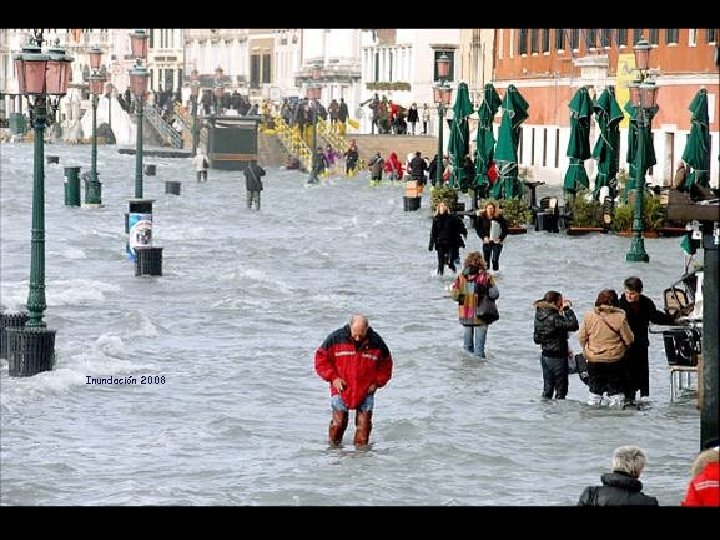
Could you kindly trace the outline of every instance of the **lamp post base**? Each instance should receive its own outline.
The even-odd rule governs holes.
[[[634,237],[631,242],[630,251],[626,255],[626,262],[649,262],[649,255],[645,252],[644,241],[642,238]]]

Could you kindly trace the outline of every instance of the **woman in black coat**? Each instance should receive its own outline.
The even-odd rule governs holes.
[[[445,202],[439,202],[436,209],[436,213],[433,219],[431,230],[428,251],[435,249],[437,253],[438,260],[437,275],[443,275],[446,263],[451,271],[456,272],[454,256],[459,249],[459,244],[462,238],[461,229],[462,224],[457,217],[450,213],[448,206]]]

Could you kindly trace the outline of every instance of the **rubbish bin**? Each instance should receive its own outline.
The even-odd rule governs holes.
[[[154,164],[146,164],[145,167],[145,175],[150,176],[155,176],[156,174],[156,165]]]
[[[20,312],[16,313],[6,313],[0,314],[0,358],[7,359],[7,340],[6,329],[11,328],[24,327],[25,324],[28,318],[27,312]]]
[[[178,181],[165,181],[165,193],[168,194],[181,195],[181,187],[182,183]]]
[[[46,163],[49,164],[59,164],[60,161],[59,156],[53,155],[50,155],[46,156]]]
[[[403,196],[403,207],[405,211],[416,211],[420,209],[421,205],[422,197],[418,196],[419,197],[413,197]]]
[[[66,206],[80,206],[81,202],[80,195],[80,174],[81,166],[70,166],[64,168],[65,172],[65,181],[64,185],[65,203]]]
[[[162,276],[162,247],[146,246],[136,246],[135,276],[147,275],[158,276]]]

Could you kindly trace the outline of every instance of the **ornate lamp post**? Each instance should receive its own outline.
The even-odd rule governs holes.
[[[88,181],[86,185],[85,198],[85,207],[98,208],[102,207],[101,196],[101,184],[98,179],[97,168],[97,110],[98,100],[104,89],[105,78],[100,74],[100,68],[102,53],[99,48],[93,47],[90,51],[90,64],[93,71],[90,77],[90,91],[92,95],[91,101],[92,109],[92,139],[91,162],[91,168]]]
[[[34,168],[32,212],[30,277],[29,294],[26,304],[28,317],[24,327],[7,328],[9,369],[9,374],[15,376],[33,375],[40,371],[51,370],[54,362],[55,330],[48,330],[42,316],[46,308],[45,278],[44,153],[44,138],[46,126],[54,122],[60,99],[65,95],[71,74],[70,65],[73,60],[65,54],[65,50],[57,45],[48,49],[47,53],[42,53],[43,31],[36,28],[30,42],[13,58],[19,85],[19,93],[27,98],[31,125],[34,129]]]
[[[635,200],[630,250],[626,255],[626,261],[633,262],[649,262],[649,256],[645,250],[643,235],[644,227],[644,207],[646,162],[645,156],[646,150],[646,135],[649,139],[650,120],[658,110],[656,105],[657,89],[653,81],[648,80],[649,57],[651,45],[643,38],[634,46],[635,63],[640,79],[629,85],[631,102],[635,109],[637,129],[637,150],[635,158],[635,170],[636,174],[635,189]]]
[[[199,131],[199,127],[197,124],[197,103],[200,85],[198,78],[198,74],[197,70],[193,70],[192,74],[191,91],[191,104],[192,126],[192,156],[195,156],[197,151]]]
[[[130,34],[132,54],[136,61],[136,66],[129,71],[132,91],[135,99],[136,119],[136,160],[135,183],[135,198],[143,198],[143,174],[142,165],[143,149],[142,130],[144,100],[146,95],[148,73],[146,68],[142,67],[141,62],[147,58],[147,41],[149,37],[144,30],[139,29]]]
[[[436,170],[435,184],[439,186],[442,185],[442,178],[444,157],[443,146],[443,117],[445,106],[450,106],[452,95],[452,89],[446,81],[449,71],[450,60],[446,53],[442,53],[436,60],[436,64],[438,75],[438,84],[433,87],[433,93],[434,101],[438,107],[438,164]]]
[[[320,78],[321,72],[319,65],[314,65],[311,76],[314,83],[307,84],[306,95],[308,102],[312,104],[311,108],[312,116],[312,137],[311,160],[310,174],[307,183],[314,184],[318,182],[317,169],[318,166],[317,159],[317,101],[321,98],[322,92],[322,85],[317,82]]]

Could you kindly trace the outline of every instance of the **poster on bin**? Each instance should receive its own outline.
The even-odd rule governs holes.
[[[149,246],[152,242],[152,214],[130,213],[128,217],[129,229],[128,255],[130,260],[136,260],[136,255],[135,250],[137,246]]]

